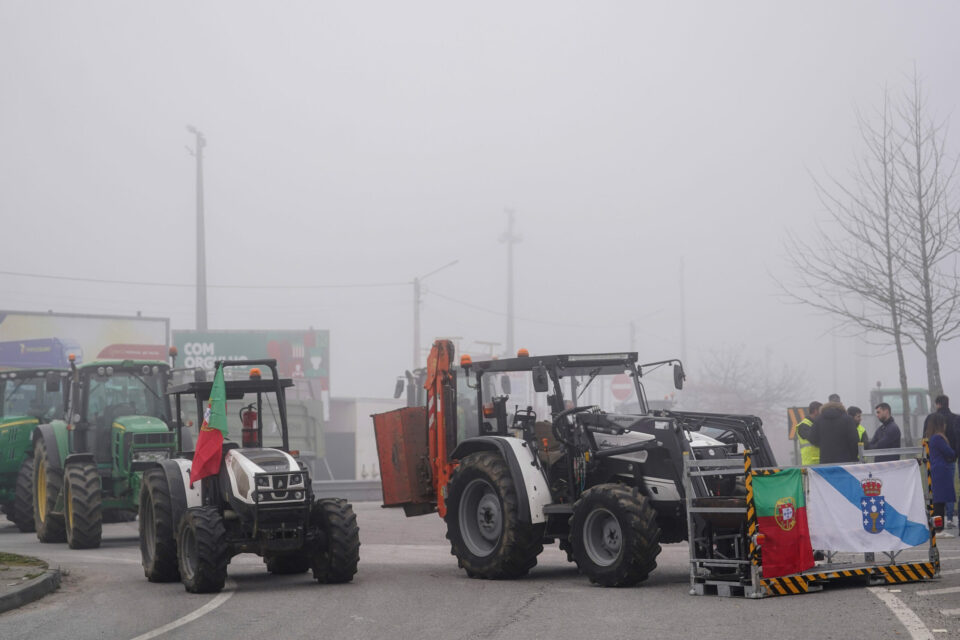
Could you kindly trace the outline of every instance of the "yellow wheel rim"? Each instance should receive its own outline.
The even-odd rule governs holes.
[[[69,529],[72,530],[73,526],[73,515],[71,494],[70,485],[68,481],[65,486],[65,504],[66,518]]]
[[[41,522],[45,522],[46,508],[46,464],[42,462],[38,467],[37,478],[37,511]]]

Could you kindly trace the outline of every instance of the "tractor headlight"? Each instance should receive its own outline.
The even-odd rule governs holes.
[[[256,486],[259,488],[270,488],[270,478],[266,476],[256,477]]]
[[[296,500],[302,500],[303,498],[303,493],[299,491],[295,492],[294,496]]]
[[[290,486],[298,485],[302,483],[303,479],[301,474],[292,474],[289,479]]]
[[[142,450],[133,452],[133,462],[156,462],[170,459],[170,452],[167,450]]]

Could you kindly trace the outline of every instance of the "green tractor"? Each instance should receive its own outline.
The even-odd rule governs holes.
[[[100,546],[103,521],[134,519],[138,506],[142,471],[157,461],[168,459],[177,448],[166,391],[170,375],[170,365],[159,361],[110,360],[70,366],[66,420],[57,420],[35,429],[33,436],[33,520],[40,542],[67,542],[72,549],[93,548]]]
[[[0,506],[7,517],[22,532],[34,532],[32,497],[33,465],[32,435],[37,426],[63,414],[65,402],[65,386],[62,381],[69,373],[63,369],[20,369],[0,372],[0,452]]]

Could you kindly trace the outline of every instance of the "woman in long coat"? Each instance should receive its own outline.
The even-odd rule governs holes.
[[[934,515],[944,516],[946,502],[956,502],[956,494],[953,479],[953,463],[957,457],[957,453],[949,445],[946,435],[946,419],[940,414],[931,414],[925,435],[928,439],[933,495]],[[943,530],[941,526],[937,531]]]

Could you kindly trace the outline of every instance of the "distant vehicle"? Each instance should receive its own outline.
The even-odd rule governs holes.
[[[83,351],[78,341],[62,338],[39,338],[33,339],[6,341],[0,342],[0,368],[16,368],[20,369],[35,368],[60,368],[67,369],[70,365],[70,356],[73,355],[77,364],[82,363]]]
[[[26,369],[0,372],[0,442],[2,446],[0,458],[0,506],[9,520],[23,532],[35,531],[32,496],[33,464],[32,438],[35,428],[63,415],[65,407],[65,382],[68,371],[64,369]]]
[[[929,391],[924,388],[908,388],[909,416],[904,413],[901,388],[888,388],[880,387],[878,382],[878,387],[871,389],[870,396],[871,410],[883,401],[891,406],[891,414],[901,428],[902,432],[906,437],[908,425],[911,427],[909,433],[915,438],[919,439],[922,435],[921,430],[924,418],[930,413]]]

